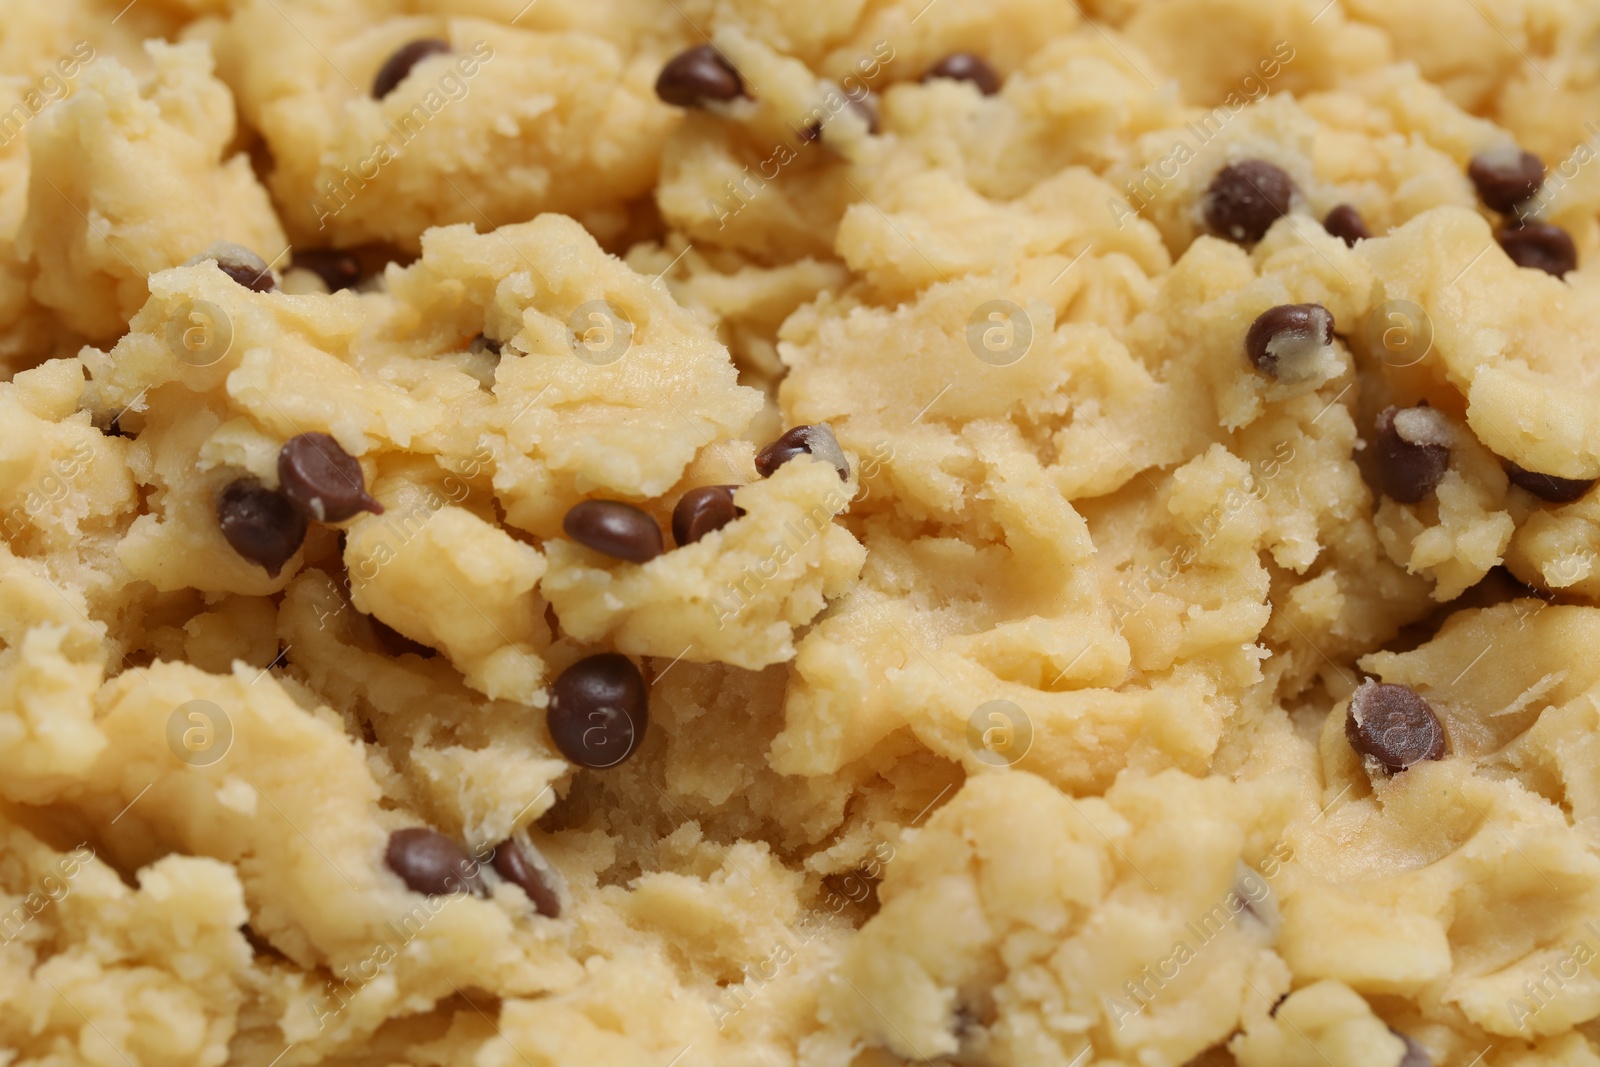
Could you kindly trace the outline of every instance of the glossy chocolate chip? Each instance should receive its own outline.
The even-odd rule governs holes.
[[[1509,258],[1520,267],[1542,270],[1558,278],[1577,268],[1577,252],[1572,238],[1562,229],[1551,224],[1534,222],[1521,225],[1503,227],[1495,231],[1495,238]]]
[[[1341,204],[1332,209],[1324,220],[1324,227],[1328,233],[1343,240],[1347,245],[1352,247],[1360,240],[1370,239],[1372,235],[1356,208],[1349,204]]]
[[[293,504],[307,516],[320,522],[333,523],[344,521],[363,511],[382,514],[383,506],[367,493],[360,464],[327,433],[314,432],[297,435],[283,445],[277,458],[281,489]]]
[[[446,41],[438,39],[418,39],[410,42],[398,49],[382,66],[375,77],[372,88],[372,97],[382,100],[404,80],[417,63],[430,56],[450,52],[450,46]]]
[[[1505,471],[1510,482],[1548,502],[1557,503],[1569,503],[1583,497],[1595,483],[1596,479],[1569,479],[1530,471],[1514,463],[1507,461]]]
[[[708,43],[688,49],[676,56],[665,65],[658,78],[655,87],[658,98],[670,105],[687,108],[702,107],[707,101],[728,101],[746,94],[739,72]]]
[[[1289,175],[1279,167],[1263,160],[1251,159],[1227,166],[1216,175],[1204,195],[1203,212],[1207,224],[1215,234],[1241,244],[1253,244],[1259,241],[1278,218],[1288,214],[1296,187]]]
[[[1405,1043],[1406,1049],[1404,1056],[1397,1067],[1433,1067],[1431,1058],[1421,1045],[1409,1036],[1391,1028],[1391,1032]]]
[[[186,261],[184,265],[193,265],[208,261],[214,262],[220,270],[239,285],[258,293],[267,293],[276,290],[276,280],[268,264],[253,251],[235,243],[224,241],[214,242],[202,252]]]
[[[523,849],[513,840],[507,840],[495,847],[492,863],[495,871],[503,878],[521,887],[540,915],[558,919],[561,910],[559,897],[539,867],[527,857]]]
[[[306,520],[283,493],[263,487],[253,478],[241,478],[224,487],[217,500],[216,511],[220,531],[233,549],[242,557],[263,567],[270,577],[277,578],[283,566],[299,549],[304,540],[307,528]]]
[[[1264,373],[1288,381],[1301,380],[1333,339],[1334,317],[1320,304],[1287,304],[1270,308],[1255,319],[1246,336],[1245,349],[1251,364]]]
[[[1484,152],[1472,157],[1467,173],[1483,203],[1492,210],[1501,213],[1510,213],[1519,204],[1534,196],[1542,185],[1545,175],[1545,168],[1539,157],[1514,147],[1505,147]]]
[[[597,769],[615,766],[630,756],[642,742],[648,723],[648,698],[646,684],[637,667],[626,657],[616,653],[601,653],[578,661],[560,674],[551,689],[547,722],[553,741],[566,758],[583,767]]]
[[[484,889],[475,864],[465,849],[450,837],[427,828],[416,827],[397,830],[391,834],[385,856],[386,865],[413,891],[431,896],[468,892],[484,895]]]
[[[642,509],[623,502],[606,500],[590,500],[581,502],[570,509],[563,520],[563,530],[573,541],[615,558],[643,564],[661,554],[664,548],[661,530],[655,519]]]
[[[1353,750],[1361,755],[1374,757],[1391,772],[1401,771],[1420,761],[1442,759],[1445,753],[1445,735],[1439,720],[1425,699],[1407,685],[1375,683],[1369,679],[1360,686],[1351,698],[1346,719],[1346,736]]]
[[[798,456],[808,454],[832,464],[842,479],[848,481],[849,473],[848,463],[827,423],[820,423],[812,425],[801,425],[786,431],[780,438],[763,448],[755,458],[755,467],[762,478],[770,477],[778,468]]]
[[[1448,426],[1439,414],[1425,405],[1411,408],[1388,407],[1381,412],[1376,421],[1374,446],[1376,473],[1381,488],[1385,495],[1401,503],[1417,504],[1436,488],[1448,468],[1450,455]]]
[[[435,649],[410,638],[391,627],[375,616],[367,616],[377,643],[390,655],[395,656],[413,654],[425,659],[434,657],[437,653]]]
[[[363,273],[360,259],[353,252],[337,249],[311,249],[293,253],[293,267],[314,272],[330,292],[353,288],[360,280]]]
[[[745,512],[734,505],[734,491],[739,487],[731,485],[702,486],[686,492],[680,499],[674,509],[671,526],[675,542],[680,547],[695,543],[708,534],[725,526]]]
[[[985,95],[992,95],[1000,89],[1003,80],[993,67],[978,55],[967,52],[958,52],[947,55],[930,66],[923,76],[923,82],[940,78],[971,82]]]

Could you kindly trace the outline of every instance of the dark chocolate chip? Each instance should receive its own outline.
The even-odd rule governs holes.
[[[437,650],[410,638],[391,627],[375,616],[367,616],[375,638],[384,651],[393,656],[413,654],[425,659],[435,657]]]
[[[1445,753],[1445,737],[1443,728],[1429,704],[1416,691],[1405,685],[1376,683],[1368,679],[1357,689],[1350,702],[1345,725],[1347,739],[1353,750],[1361,755],[1374,757],[1391,772],[1399,772],[1420,761],[1442,759]]]
[[[495,870],[500,876],[522,888],[540,915],[558,919],[561,910],[559,897],[538,866],[529,860],[522,849],[512,840],[507,840],[495,847],[492,863]]]
[[[398,49],[380,68],[373,82],[372,97],[382,100],[404,80],[417,63],[430,56],[450,52],[450,46],[446,41],[438,39],[418,39],[410,42]]]
[[[232,548],[242,557],[263,567],[270,577],[277,578],[283,566],[299,549],[304,540],[307,528],[307,521],[283,493],[263,487],[253,478],[242,478],[231,483],[220,492],[216,507],[219,529]]]
[[[584,767],[598,769],[617,765],[630,756],[642,742],[648,723],[648,697],[646,684],[636,665],[619,653],[601,653],[578,661],[560,674],[551,689],[547,723],[556,746],[566,758]]]
[[[1370,239],[1372,235],[1356,208],[1349,204],[1341,204],[1332,209],[1324,220],[1324,227],[1328,233],[1343,240],[1347,245],[1352,247],[1360,240]]]
[[[809,454],[832,464],[842,479],[848,481],[849,473],[848,463],[829,426],[825,422],[813,425],[801,425],[786,431],[780,438],[763,448],[755,457],[755,466],[761,477],[768,478],[781,466],[800,455]]]
[[[1509,258],[1520,267],[1542,270],[1558,278],[1577,268],[1577,253],[1573,240],[1562,228],[1546,223],[1532,222],[1524,224],[1503,227],[1494,232],[1496,239]]]
[[[696,542],[708,534],[725,526],[745,512],[734,505],[734,492],[737,486],[729,485],[699,487],[686,492],[675,506],[671,524],[675,542],[680,548]]]
[[[1405,1043],[1406,1049],[1404,1056],[1397,1067],[1433,1067],[1431,1058],[1423,1047],[1409,1036],[1390,1027],[1390,1031]]]
[[[1301,377],[1300,368],[1333,341],[1334,317],[1320,304],[1287,304],[1273,307],[1258,316],[1247,333],[1245,349],[1250,362],[1259,370],[1274,377],[1295,380]]]
[[[218,262],[219,268],[237,283],[255,292],[264,293],[272,292],[276,287],[276,282],[270,271],[259,271],[229,263]]]
[[[186,261],[184,265],[192,265],[208,261],[215,263],[219,270],[240,285],[257,293],[268,293],[275,290],[276,282],[269,265],[250,249],[227,241],[214,242],[202,252]]]
[[[413,891],[431,896],[447,895],[465,891],[484,896],[484,888],[475,864],[465,849],[450,837],[427,828],[416,827],[397,830],[391,834],[385,856],[386,865]]]
[[[1436,488],[1448,468],[1450,453],[1448,435],[1441,416],[1424,405],[1407,409],[1391,406],[1383,410],[1376,419],[1374,447],[1377,479],[1384,494],[1401,503],[1417,504]]]
[[[943,78],[973,83],[983,95],[992,95],[1000,89],[1003,80],[994,68],[978,55],[967,52],[958,52],[947,55],[933,64],[923,75],[922,81]]]
[[[353,288],[361,279],[363,272],[360,259],[353,252],[337,249],[311,249],[295,252],[292,261],[293,267],[310,271],[318,275],[330,292]]]
[[[1570,479],[1530,471],[1514,463],[1506,461],[1506,474],[1511,483],[1548,502],[1557,503],[1569,503],[1583,497],[1595,483],[1596,479]]]
[[[643,564],[661,554],[664,548],[660,527],[654,518],[642,509],[623,502],[606,500],[587,500],[573,506],[563,519],[563,530],[573,541],[615,558]]]
[[[655,86],[656,95],[666,104],[687,108],[701,107],[708,101],[728,101],[746,94],[739,72],[708,43],[688,49],[674,57],[663,67]]]
[[[866,121],[869,135],[877,135],[880,131],[880,121],[877,107],[869,96],[864,96],[860,98],[848,97],[848,106]]]
[[[1501,213],[1510,213],[1519,204],[1534,196],[1542,185],[1545,175],[1545,167],[1540,158],[1528,152],[1510,148],[1489,151],[1473,157],[1469,164],[1467,173],[1483,203],[1492,210]]]
[[[367,493],[360,464],[342,448],[332,436],[318,432],[299,434],[283,445],[278,456],[278,470],[281,489],[294,505],[310,518],[327,523],[341,522],[363,511],[382,514],[383,506]]]
[[[1288,214],[1296,187],[1289,175],[1279,167],[1263,160],[1251,159],[1227,166],[1216,175],[1204,195],[1203,212],[1207,224],[1214,233],[1240,244],[1255,244],[1278,218]]]

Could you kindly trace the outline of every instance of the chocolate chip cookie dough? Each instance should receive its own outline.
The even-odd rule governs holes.
[[[1600,85],[1594,4],[1245,0],[818,0],[420,0],[70,0],[7,10],[0,57],[0,1062],[21,1066],[880,1067],[931,1062],[1002,1067],[1518,1067],[1600,1065],[1600,381],[1588,354],[1600,317]]]

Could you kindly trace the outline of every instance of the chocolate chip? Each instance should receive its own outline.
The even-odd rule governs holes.
[[[992,95],[998,91],[1002,83],[1001,77],[983,58],[969,52],[958,52],[947,55],[933,64],[923,75],[922,81],[943,78],[973,83],[983,95]]]
[[[870,96],[864,96],[860,98],[847,97],[849,107],[865,120],[867,125],[869,134],[876,135],[880,132],[880,122],[877,108]]]
[[[1405,1043],[1406,1049],[1404,1056],[1396,1067],[1433,1067],[1431,1058],[1423,1047],[1411,1037],[1396,1030],[1391,1027],[1389,1031]]]
[[[1505,472],[1511,483],[1548,502],[1557,503],[1569,503],[1583,497],[1595,483],[1596,479],[1570,479],[1530,471],[1507,460]]]
[[[434,657],[437,653],[435,649],[410,638],[391,627],[375,616],[368,616],[374,637],[380,646],[389,654],[396,657],[406,654],[413,654],[425,659]]]
[[[664,66],[655,85],[657,96],[666,104],[687,108],[702,107],[708,101],[728,101],[746,94],[739,72],[708,43],[683,51]]]
[[[734,505],[734,492],[737,486],[728,485],[698,487],[684,494],[675,507],[672,517],[672,530],[675,541],[679,548],[696,542],[708,534],[723,527],[746,512]]]
[[[755,466],[761,477],[768,478],[781,466],[799,455],[809,454],[832,464],[838,472],[842,480],[848,481],[849,473],[848,463],[827,423],[795,426],[759,452],[755,458]]]
[[[298,434],[283,445],[278,456],[278,470],[281,489],[293,504],[307,516],[320,522],[335,523],[348,519],[364,510],[380,515],[384,510],[381,504],[366,492],[363,473],[358,461],[343,450],[333,437],[323,432]]]
[[[1356,691],[1350,701],[1345,725],[1347,739],[1353,750],[1361,755],[1374,757],[1391,772],[1401,771],[1420,761],[1442,759],[1445,753],[1444,731],[1431,707],[1416,691],[1405,685],[1376,683],[1368,678]]]
[[[352,288],[360,281],[363,273],[360,259],[353,252],[337,249],[311,249],[297,252],[292,256],[293,267],[310,271],[318,275],[330,293]]]
[[[430,56],[450,52],[450,46],[446,41],[438,39],[418,39],[410,42],[398,49],[380,68],[373,82],[372,95],[375,99],[382,100],[404,80],[418,62]]]
[[[1536,195],[1543,182],[1546,170],[1539,157],[1514,147],[1503,147],[1478,154],[1471,159],[1467,173],[1483,203],[1492,210],[1501,213],[1510,213],[1517,205]]]
[[[1341,204],[1332,209],[1324,220],[1324,227],[1328,233],[1343,240],[1351,248],[1360,240],[1370,239],[1372,235],[1356,208],[1349,204]]]
[[[447,895],[465,891],[486,895],[474,862],[462,846],[447,836],[431,829],[416,827],[397,830],[391,834],[385,856],[386,865],[404,881],[411,890],[431,896]]]
[[[501,877],[521,887],[540,915],[558,919],[561,910],[559,897],[539,867],[531,861],[514,840],[507,840],[495,847],[492,863],[495,870]]]
[[[1251,159],[1227,166],[1216,175],[1204,195],[1203,214],[1207,224],[1214,233],[1241,244],[1253,244],[1261,239],[1274,222],[1289,211],[1296,187],[1289,175],[1279,167],[1263,160]]]
[[[1512,261],[1521,267],[1542,270],[1558,278],[1577,268],[1577,253],[1573,240],[1562,228],[1546,223],[1532,223],[1502,227],[1495,232],[1496,240]]]
[[[546,722],[557,748],[571,761],[587,768],[599,769],[617,765],[630,756],[642,742],[648,723],[647,687],[637,667],[627,657],[616,653],[601,653],[578,661],[560,674],[552,687]]]
[[[660,528],[655,519],[642,509],[623,502],[606,500],[588,500],[573,506],[563,519],[563,530],[573,541],[615,558],[643,564],[661,554],[664,546]]]
[[[227,241],[218,241],[213,243],[202,252],[186,261],[183,265],[188,266],[210,261],[215,263],[220,270],[239,285],[258,293],[268,293],[275,290],[276,282],[269,265],[250,249]]]
[[[283,566],[299,549],[304,540],[307,528],[307,521],[283,493],[263,487],[253,478],[242,478],[229,484],[218,497],[216,511],[220,531],[233,549],[242,557],[263,567],[270,577],[277,578]]]
[[[1320,304],[1287,304],[1270,308],[1257,317],[1247,333],[1245,349],[1250,362],[1261,372],[1288,382],[1306,380],[1333,339],[1334,317]]]
[[[1424,404],[1411,408],[1388,407],[1381,412],[1376,420],[1374,445],[1377,477],[1384,494],[1401,503],[1412,504],[1419,502],[1436,488],[1448,467],[1450,454],[1448,426],[1439,414]]]

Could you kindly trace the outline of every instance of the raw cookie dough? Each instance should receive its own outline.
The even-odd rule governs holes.
[[[0,1062],[14,1067],[558,1067],[878,1067],[931,1062],[989,1067],[1600,1067],[1600,372],[1588,354],[1600,323],[1599,5],[1348,0],[538,0],[65,0],[6,9],[1,69],[0,177]],[[1525,149],[1545,173],[1518,197]]]

